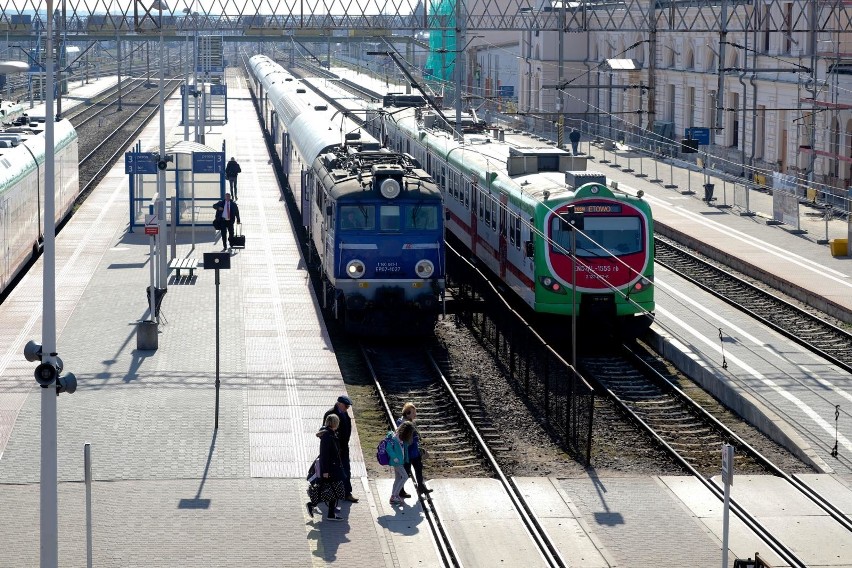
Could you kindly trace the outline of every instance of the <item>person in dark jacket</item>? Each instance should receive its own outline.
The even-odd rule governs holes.
[[[241,173],[241,168],[235,158],[231,157],[225,168],[226,179],[229,181],[229,188],[233,195],[234,201],[238,200],[237,179],[238,174]]]
[[[571,143],[572,147],[572,155],[579,155],[579,144],[581,137],[581,133],[577,128],[573,128],[569,135],[569,139]]]
[[[234,234],[234,222],[241,224],[239,208],[237,204],[231,200],[231,193],[225,193],[225,198],[212,205],[216,210],[213,226],[221,232],[222,239],[223,251],[228,250],[228,246]]]
[[[337,435],[340,447],[340,455],[344,476],[343,480],[346,492],[345,500],[355,503],[359,501],[352,493],[349,445],[352,429],[352,420],[348,413],[348,409],[352,406],[352,401],[347,396],[343,395],[337,398],[335,406],[326,412],[323,418],[324,422],[329,415],[336,415],[340,420],[340,425],[337,431]]]
[[[320,439],[319,459],[320,463],[320,475],[318,480],[309,490],[310,501],[306,503],[307,512],[312,518],[319,502],[324,501],[327,505],[327,511],[326,520],[341,521],[345,519],[336,513],[337,502],[344,494],[343,482],[344,478],[343,470],[341,466],[339,451],[339,444],[336,432],[340,424],[339,418],[335,415],[329,415],[324,422],[324,426],[317,434]]]

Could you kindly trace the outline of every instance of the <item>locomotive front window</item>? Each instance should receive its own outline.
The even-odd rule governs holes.
[[[381,231],[400,231],[400,206],[383,205],[379,207],[380,211],[380,224],[379,226]]]
[[[584,228],[582,232],[577,234],[576,243],[577,257],[602,257],[611,255],[623,255],[641,252],[643,247],[640,217],[625,217],[585,216],[584,221]],[[571,245],[571,232],[558,217],[553,217],[551,221],[551,237],[554,242],[551,246],[552,251],[559,254],[569,254]]]
[[[433,206],[424,206],[418,205],[416,206],[410,206],[406,208],[405,219],[405,228],[416,230],[436,230],[438,227],[438,219],[439,212],[437,207]]]
[[[375,209],[371,206],[339,206],[340,224],[342,230],[372,230],[375,226]]]

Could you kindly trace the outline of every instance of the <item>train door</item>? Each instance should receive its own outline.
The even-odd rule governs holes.
[[[299,190],[301,194],[302,225],[308,228],[308,233],[312,235],[312,217],[311,213],[312,183],[313,177],[311,174],[310,170],[301,170],[301,186]]]
[[[499,273],[501,280],[505,281],[507,265],[507,257],[508,247],[507,243],[508,221],[507,215],[508,201],[508,196],[505,194],[501,194],[500,199],[499,224],[498,228],[499,256]]]
[[[10,267],[8,263],[10,254],[8,243],[11,236],[9,229],[6,200],[0,200],[0,290],[5,290],[8,283],[8,278]]]
[[[475,257],[477,255],[478,229],[478,218],[477,214],[481,202],[481,198],[478,194],[478,186],[477,179],[472,179],[469,181],[465,180],[465,185],[469,186],[471,197],[470,217],[471,237],[471,251]]]
[[[332,202],[328,195],[323,194],[323,205],[321,211],[323,218],[322,233],[324,237],[324,242],[325,250],[323,259],[327,274],[336,277],[335,268],[335,241],[334,243],[335,231],[333,230],[334,214]],[[319,193],[324,191],[318,181],[316,189]]]

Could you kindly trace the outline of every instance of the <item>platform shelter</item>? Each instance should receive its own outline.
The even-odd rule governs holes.
[[[190,141],[180,141],[167,148],[165,189],[168,202],[167,222],[169,226],[212,225],[214,215],[213,204],[223,198],[225,190],[225,148],[223,143],[221,150]],[[125,153],[125,172],[129,177],[129,203],[130,231],[144,225],[146,215],[151,213],[149,209],[152,198],[156,195],[159,154],[154,148],[144,151],[138,145],[133,151]]]

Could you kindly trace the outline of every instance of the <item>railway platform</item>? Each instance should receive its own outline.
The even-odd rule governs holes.
[[[100,94],[117,84],[118,80],[117,76],[105,76],[91,79],[83,84],[78,84],[79,80],[75,80],[69,89],[68,93],[62,96],[61,102],[62,106],[62,117],[70,110],[83,103],[87,100]],[[30,109],[28,102],[23,103],[24,108],[23,112],[34,118],[44,118],[45,114],[45,103],[42,102],[34,104]],[[54,111],[58,110],[56,101],[54,104]],[[128,77],[121,77],[125,81],[129,79]]]
[[[86,566],[85,486],[83,481],[83,444],[91,443],[93,458],[92,510],[94,566],[268,566],[427,567],[443,565],[419,502],[393,509],[387,502],[392,479],[367,477],[357,431],[359,408],[354,408],[353,481],[360,503],[342,503],[343,523],[332,523],[307,516],[304,474],[319,448],[314,433],[324,412],[346,388],[290,225],[244,80],[228,70],[231,123],[209,127],[208,140],[234,150],[243,168],[239,203],[248,247],[232,254],[232,268],[221,277],[222,342],[220,423],[214,430],[215,288],[212,275],[200,267],[193,278],[169,285],[157,351],[135,349],[135,323],[147,316],[148,244],[145,235],[127,232],[127,178],[118,162],[57,237],[57,322],[59,354],[79,382],[77,393],[59,397],[59,549],[61,566]],[[708,491],[689,478],[652,476],[600,478],[590,475],[571,479],[530,478],[516,479],[567,565],[589,567],[719,566],[721,559],[721,507]],[[3,528],[0,568],[38,565],[40,393],[22,353],[27,340],[40,338],[42,279],[40,260],[0,308],[0,524]],[[493,479],[431,479],[430,513],[442,518],[464,566],[532,567],[546,565]],[[791,503],[786,514],[769,519],[817,566],[852,566],[851,539],[769,479],[736,478],[733,494],[758,508],[767,500]],[[748,528],[733,520],[729,564],[758,552],[776,566],[783,566]],[[838,474],[813,476],[808,480],[849,513],[852,509],[852,477]],[[212,229],[193,244],[179,233],[177,258],[194,258],[221,248]],[[172,98],[165,107],[170,140],[181,138],[180,101]],[[156,120],[140,137],[144,147],[158,144]]]

